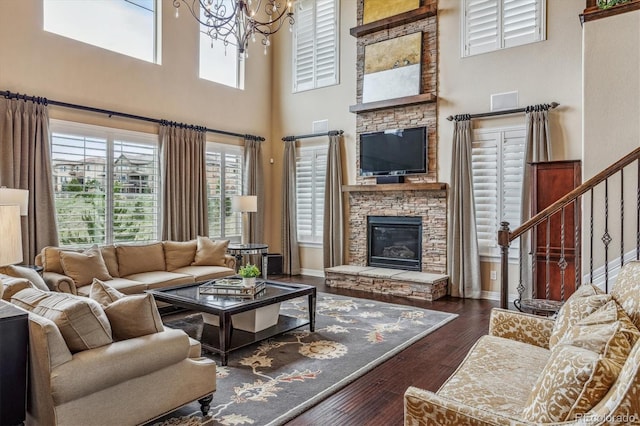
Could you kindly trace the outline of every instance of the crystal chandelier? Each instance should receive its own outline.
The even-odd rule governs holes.
[[[213,42],[220,39],[226,47],[230,44],[237,46],[240,58],[248,58],[248,44],[250,37],[255,43],[256,37],[261,37],[261,42],[264,47],[264,53],[267,54],[267,49],[270,44],[270,36],[275,33],[281,28],[285,21],[289,22],[291,32],[294,21],[294,16],[292,8],[292,1],[284,2],[272,0],[173,0],[176,18],[179,16],[179,8],[183,2],[197,21],[204,27],[201,31],[209,36]]]

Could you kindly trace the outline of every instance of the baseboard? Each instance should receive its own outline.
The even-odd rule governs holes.
[[[501,293],[500,292],[490,291],[481,291],[481,299],[491,300],[496,301],[500,301],[500,297]],[[518,299],[518,294],[510,294],[508,295],[509,301],[509,303],[512,303],[512,301]]]
[[[323,278],[325,277],[324,270],[319,270],[302,268],[301,271],[301,275],[306,275],[310,276]]]

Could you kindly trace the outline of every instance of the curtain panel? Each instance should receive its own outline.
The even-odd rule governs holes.
[[[343,265],[344,249],[344,220],[343,209],[342,176],[341,135],[329,135],[329,141],[325,187],[324,210],[323,235],[323,246],[324,268]]]
[[[244,166],[243,189],[243,195],[257,195],[257,212],[248,213],[249,217],[248,223],[249,227],[248,232],[250,243],[259,243],[264,242],[264,217],[265,213],[264,190],[264,180],[262,156],[262,142],[251,139],[245,139],[244,152]]]
[[[448,237],[448,263],[450,270],[450,294],[455,297],[470,298],[481,298],[481,285],[480,262],[476,227],[472,169],[472,133],[470,116],[457,116],[454,123],[452,165],[450,191],[450,219]]]
[[[206,171],[206,139],[205,130],[197,127],[162,123],[159,132],[161,160],[162,204],[162,240],[187,241],[202,236],[208,236],[208,213]]]
[[[296,166],[295,142],[285,142],[283,161],[282,194],[282,214],[281,218],[282,228],[282,234],[281,243],[283,254],[283,273],[291,275],[297,275],[301,272],[297,231]]]
[[[22,218],[23,263],[33,263],[36,255],[46,246],[57,246],[58,242],[50,150],[50,136],[48,109],[45,100],[38,102],[1,98],[0,103],[0,186],[29,190],[28,215]]]

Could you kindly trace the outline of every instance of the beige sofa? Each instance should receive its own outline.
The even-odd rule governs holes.
[[[29,385],[26,423],[36,425],[134,425],[147,422],[195,400],[200,400],[203,413],[207,413],[216,387],[216,366],[214,361],[200,357],[200,344],[180,330],[164,329],[151,294],[124,296],[110,291],[109,300],[103,305],[92,299],[69,294],[28,288],[13,293],[11,286],[22,286],[19,280],[3,279],[5,294],[12,291],[11,303],[29,312]],[[92,297],[97,293],[93,288]]]
[[[71,259],[78,250],[63,249],[56,247],[45,247],[35,259],[36,264],[43,267],[43,277],[47,285],[51,290],[87,296],[93,278],[98,278],[125,294],[139,294],[148,289],[154,289],[209,280],[235,274],[235,257],[225,254],[228,241],[214,242],[203,236],[198,239],[186,242],[167,241],[140,245],[126,244],[119,244],[100,247],[98,256],[89,249],[85,253],[88,259]],[[95,265],[96,257],[101,257],[104,266]]]
[[[640,262],[632,262],[624,266],[610,294],[602,294],[590,285],[582,285],[562,307],[555,320],[495,308],[491,314],[489,334],[480,338],[456,371],[435,393],[414,387],[408,388],[404,396],[405,425],[522,425],[545,424],[579,425],[640,424],[640,298]]]

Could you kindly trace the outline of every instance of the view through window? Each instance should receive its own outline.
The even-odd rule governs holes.
[[[209,234],[212,239],[219,238],[229,239],[235,241],[240,241],[242,230],[241,214],[231,210],[231,200],[233,196],[242,194],[243,171],[243,152],[242,147],[208,142],[207,147],[206,159],[207,177],[207,183]]]

